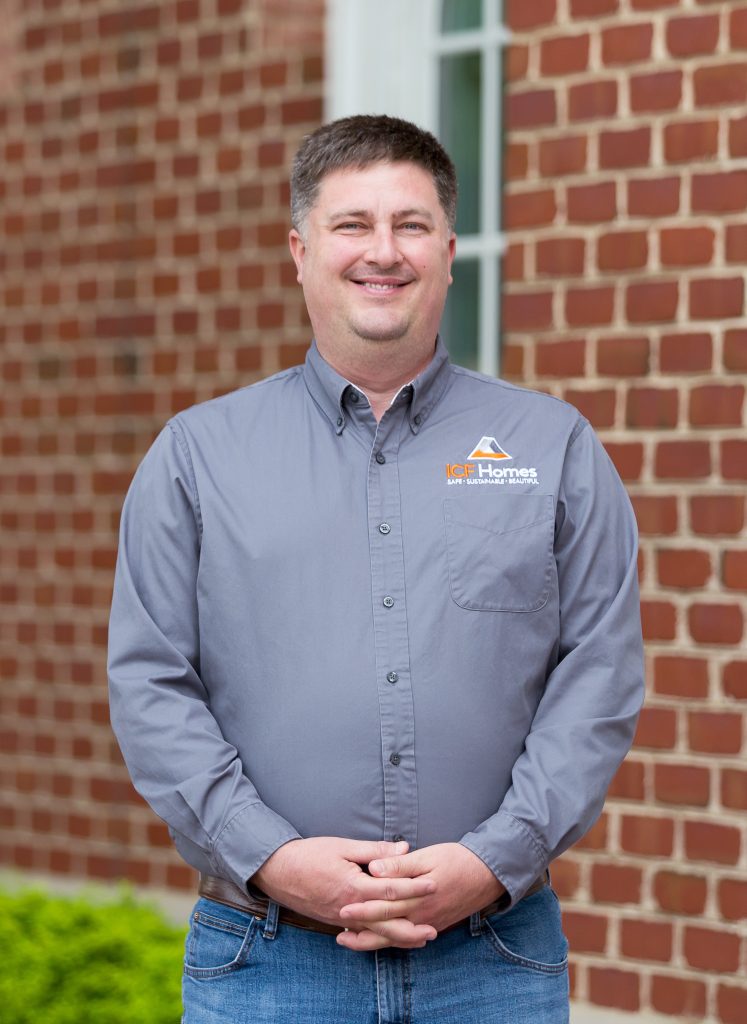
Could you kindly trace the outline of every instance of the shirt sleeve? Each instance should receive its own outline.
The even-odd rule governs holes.
[[[637,574],[637,530],[630,502],[612,463],[592,429],[584,422],[567,447],[556,512],[555,548],[559,593],[558,662],[550,673],[523,750],[513,768],[512,783],[498,811],[460,841],[482,859],[504,885],[513,902],[521,897],[534,880],[545,872],[550,862],[586,833],[600,814],[609,783],[630,746],[644,693],[643,656]]]
[[[226,877],[242,887],[276,848],[300,835],[287,821],[266,806],[245,773],[235,748],[225,740],[209,706],[209,695],[201,678],[197,589],[201,534],[200,506],[189,449],[177,422],[173,421],[162,431],[136,473],[123,508],[109,632],[109,681],[112,724],[136,789],[167,824],[180,853],[196,869]]]

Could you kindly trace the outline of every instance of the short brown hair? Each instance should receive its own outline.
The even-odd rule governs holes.
[[[449,227],[453,231],[456,218],[457,182],[453,163],[441,144],[432,134],[405,120],[385,115],[355,115],[327,123],[305,137],[293,161],[291,175],[291,217],[293,225],[299,232],[315,202],[321,181],[330,172],[350,167],[360,168],[382,161],[392,162],[403,161],[417,164],[430,174]]]

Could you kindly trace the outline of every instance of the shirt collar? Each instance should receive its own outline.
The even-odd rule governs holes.
[[[344,397],[347,390],[354,387],[351,383],[331,367],[320,354],[315,341],[313,340],[306,356],[303,374],[306,385],[314,400],[339,434],[344,430],[347,416],[344,404]],[[449,375],[450,363],[447,351],[439,335],[433,358],[423,372],[401,390],[397,398],[404,393],[410,396],[408,418],[412,433],[418,433],[446,387]]]

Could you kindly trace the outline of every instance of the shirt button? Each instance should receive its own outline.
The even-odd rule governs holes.
[[[375,461],[382,466],[386,461],[384,454],[379,450],[375,455]]]
[[[394,671],[390,671],[386,676],[386,680],[391,684],[395,684],[398,680],[398,673]]]
[[[399,765],[401,761],[401,755],[398,753],[392,753],[389,758],[391,764],[395,766]]]
[[[405,837],[399,834],[398,834],[394,836],[393,835],[392,841],[396,843],[397,843],[405,841]]]
[[[414,417],[414,421],[415,425],[419,425],[422,421],[422,415],[417,413]]]
[[[391,532],[391,526],[387,523],[384,522],[379,525],[378,529],[381,534],[386,535]]]
[[[351,391],[349,396],[351,402],[356,403],[359,401],[359,396],[357,392],[355,391]]]
[[[394,599],[390,596],[386,596],[383,600],[383,605],[387,608],[391,608],[394,604]]]
[[[339,418],[338,416],[336,423],[338,427],[342,426],[343,422],[343,418],[340,416]]]

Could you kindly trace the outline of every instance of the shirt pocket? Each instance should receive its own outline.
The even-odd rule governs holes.
[[[553,496],[532,494],[466,495],[462,498],[445,498],[443,508],[451,598],[462,608],[483,611],[531,612],[541,609],[549,598],[553,576],[554,507]]]

